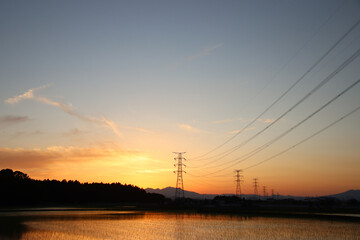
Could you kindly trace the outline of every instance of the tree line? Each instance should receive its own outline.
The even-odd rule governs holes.
[[[65,180],[60,181],[56,180],[38,180],[32,179],[25,173],[18,171],[14,171],[11,169],[4,169],[0,171],[0,191],[1,195],[0,200],[0,205],[37,205],[60,204],[80,204],[103,203],[160,203],[166,200],[163,195],[151,193],[146,193],[144,189],[131,185],[118,183],[80,183],[79,181]]]

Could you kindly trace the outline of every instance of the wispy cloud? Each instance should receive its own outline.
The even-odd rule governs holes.
[[[25,172],[29,174],[32,178],[39,179],[76,179],[80,181],[87,182],[99,181],[104,182],[131,182],[136,185],[142,182],[146,184],[151,180],[152,174],[173,171],[164,162],[154,159],[146,152],[134,150],[129,150],[118,147],[100,146],[88,147],[60,146],[54,146],[46,148],[33,149],[15,148],[0,148],[0,169],[9,168]],[[141,180],[145,173],[150,178]]]
[[[198,133],[203,132],[203,131],[197,128],[191,126],[187,124],[178,124],[177,126],[180,128],[189,132]]]
[[[102,117],[102,122],[99,122],[104,126],[109,127],[116,135],[121,136],[122,136],[122,135],[117,126],[112,120],[108,119],[103,116]]]
[[[77,136],[82,134],[86,132],[78,129],[79,128],[75,128],[73,129],[72,129],[63,134],[63,135],[68,136]]]
[[[125,159],[135,157],[143,153],[135,151],[125,151],[120,149],[88,148],[69,147],[57,146],[54,146],[43,149],[27,149],[19,148],[15,149],[11,148],[0,148],[0,167],[15,168],[36,168],[50,166],[54,164],[60,164],[62,165],[70,163],[83,163],[97,161],[104,161],[105,159],[113,161],[117,161],[121,158]]]
[[[208,47],[204,49],[200,52],[185,59],[186,62],[192,61],[203,56],[208,55],[213,51],[218,48],[222,47],[224,45],[221,43],[219,44],[218,44]]]
[[[258,119],[259,122],[268,124],[274,122],[275,120],[276,119],[272,119],[268,118],[269,119]]]
[[[5,102],[11,104],[13,104],[25,99],[33,99],[34,97],[34,92],[36,92],[40,90],[44,89],[50,86],[51,85],[44,85],[37,88],[34,88],[30,89],[24,93],[20,95],[15,96],[11,98],[6,99]]]
[[[243,130],[236,130],[228,132],[226,133],[230,134],[234,134],[238,133],[242,131],[244,132],[253,130],[254,129],[256,128],[254,127],[250,127],[252,128],[247,128]]]
[[[246,122],[247,121],[243,118],[236,118],[232,119],[227,119],[215,121],[211,122],[214,124],[220,124],[232,122],[238,121],[242,122]]]
[[[32,135],[41,135],[45,133],[39,130],[37,130],[29,133]]]
[[[218,48],[222,47],[223,45],[223,43],[220,43],[218,44],[204,48],[204,49],[196,54],[190,56],[184,59],[178,63],[172,66],[171,69],[175,69],[180,66],[188,62],[190,62],[201,57],[208,55],[213,51]]]
[[[137,131],[145,133],[153,133],[153,131],[146,129],[138,127],[134,127],[133,129],[135,129]]]
[[[8,124],[13,123],[17,123],[24,122],[29,120],[29,117],[27,116],[18,116],[9,115],[1,117],[0,118],[0,123],[4,123]]]
[[[40,87],[31,89],[20,95],[10,98],[6,99],[5,102],[9,104],[14,104],[26,99],[30,99],[35,100],[44,104],[57,107],[61,109],[66,113],[75,117],[81,120],[95,124],[111,129],[116,135],[121,136],[122,136],[121,132],[119,131],[118,127],[112,120],[108,119],[103,116],[99,119],[93,117],[89,117],[84,115],[77,112],[73,109],[72,104],[68,104],[56,101],[54,101],[45,97],[35,95],[35,92],[46,88],[50,85],[45,85]]]
[[[213,121],[214,124],[221,124],[225,123],[232,122],[235,120],[233,119],[227,119],[223,120]]]
[[[122,126],[120,127],[123,128],[133,130],[144,133],[149,133],[147,134],[153,133],[153,131],[146,129],[138,127]]]

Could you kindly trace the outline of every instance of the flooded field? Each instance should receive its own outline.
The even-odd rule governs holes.
[[[360,239],[360,222],[291,218],[217,215],[199,214],[185,214],[127,211],[61,211],[22,211],[0,213],[0,239],[23,240],[68,240],[131,239],[232,239],[355,239]]]

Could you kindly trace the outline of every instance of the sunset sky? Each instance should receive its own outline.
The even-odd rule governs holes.
[[[2,0],[0,7],[0,169],[9,168],[22,171],[36,179],[76,179],[82,182],[118,182],[153,188],[175,187],[176,181],[173,152],[186,152],[184,184],[186,190],[202,193],[235,193],[234,169],[243,169],[243,193],[253,194],[253,178],[258,178],[259,185],[283,194],[314,196],[337,193],[352,189],[360,189],[360,110],[347,115],[360,106],[360,83],[343,92],[360,78],[360,58],[356,54],[360,47],[360,23],[312,69],[311,68],[360,18],[360,1],[350,0],[260,1],[94,1],[90,0],[64,1],[33,1]],[[253,156],[241,162],[242,157],[287,131],[339,95],[341,95],[288,134]],[[307,138],[344,116],[346,117],[317,135],[279,156],[254,166]],[[291,108],[332,73],[333,77],[273,125],[276,119]],[[290,91],[260,118],[255,118],[308,71],[307,75]],[[216,157],[239,144],[241,148],[222,158]],[[200,158],[228,140],[245,127],[244,131],[223,146]],[[333,72],[344,64],[338,74]],[[267,130],[255,135],[268,126]]]

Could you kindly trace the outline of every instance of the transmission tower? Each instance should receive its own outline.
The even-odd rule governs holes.
[[[267,195],[267,191],[266,188],[268,187],[264,186],[263,187],[263,195],[266,200]]]
[[[183,166],[187,167],[185,166],[187,165],[183,164],[183,160],[187,160],[181,156],[186,153],[184,152],[175,152],[173,153],[178,155],[173,159],[178,162],[173,165],[178,168],[177,169],[177,170],[173,172],[177,174],[176,188],[175,193],[175,199],[185,198],[184,197],[184,192],[183,177],[183,173],[187,173],[183,170]]]
[[[243,180],[241,178],[244,176],[239,174],[243,171],[241,170],[235,170],[236,174],[235,178],[236,177],[235,183],[236,181],[236,195],[237,197],[241,196],[241,182],[243,182]]]
[[[254,194],[256,198],[258,195],[258,178],[254,178],[253,180],[254,180],[253,184],[254,188]]]

